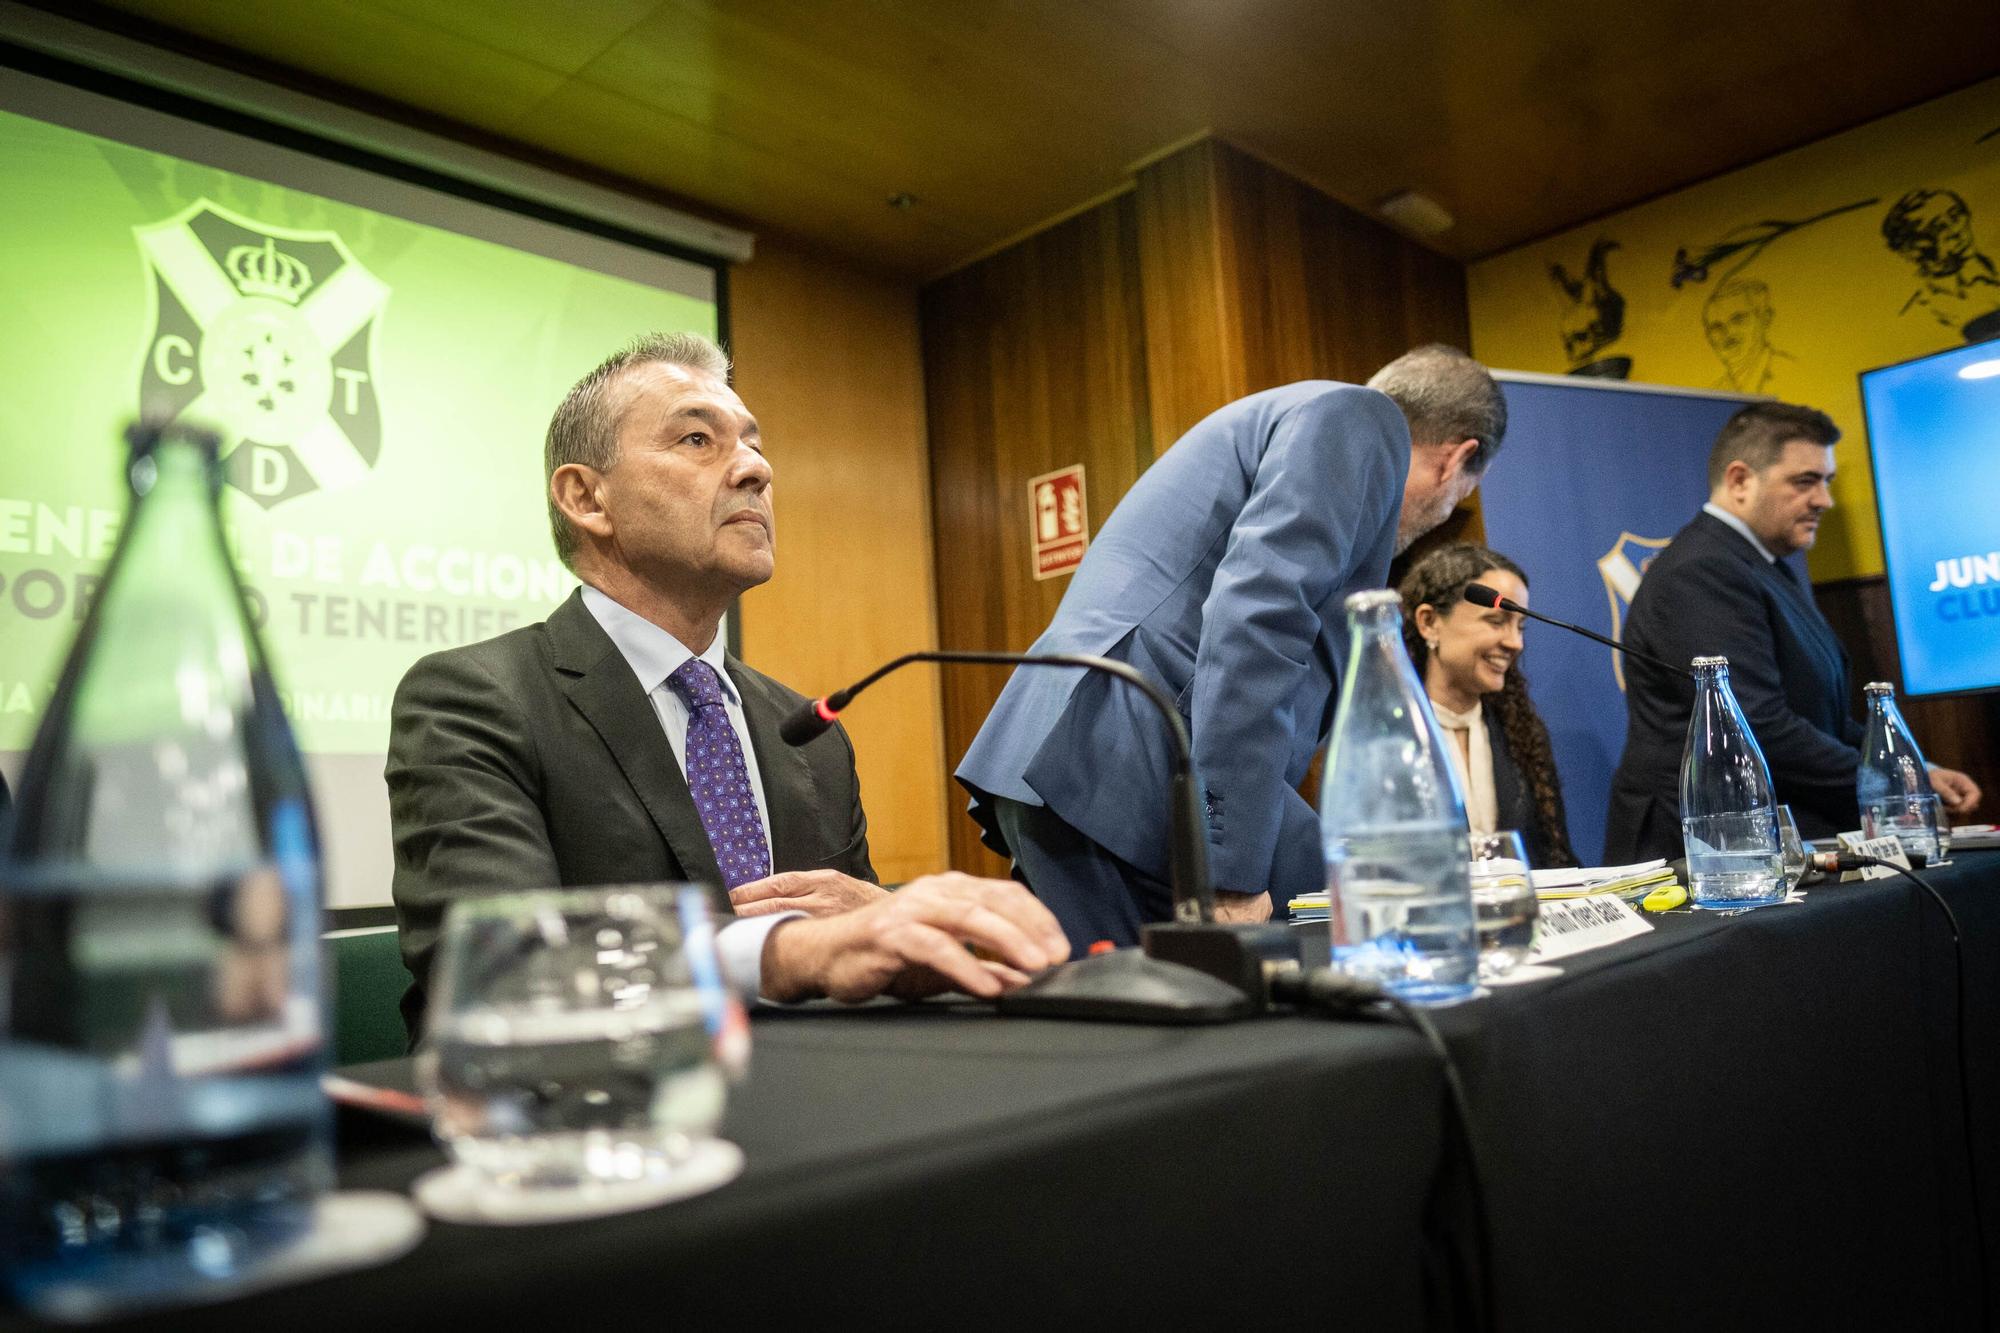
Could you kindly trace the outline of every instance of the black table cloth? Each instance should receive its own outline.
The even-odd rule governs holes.
[[[822,1325],[1028,1327],[1059,1318],[1168,1325],[1223,1316],[1247,1289],[1273,1314],[1318,1322],[1335,1313],[1365,1328],[1423,1328],[1439,1248],[1425,1237],[1444,1109],[1440,1070],[1420,1041],[1397,1028],[1273,1018],[1222,1029],[1174,1030],[1002,1020],[979,1006],[763,1015],[754,1025],[753,1075],[732,1101],[723,1130],[749,1157],[744,1177],[710,1196],[646,1212],[561,1226],[497,1229],[438,1224],[414,1254],[385,1267],[257,1296],[202,1313],[202,1328],[296,1328],[336,1311],[357,1330],[420,1326],[632,1329],[768,1325],[778,1319]],[[443,1157],[425,1141],[394,1126],[343,1115],[344,1186],[400,1189]],[[406,1069],[361,1067],[352,1074],[407,1078]]]
[[[178,1317],[200,1327],[633,1326],[633,1321],[743,1325],[776,1319],[997,1327],[1083,1322],[1173,1327],[1270,1316],[1366,1329],[1467,1326],[1476,1311],[1459,1287],[1481,1223],[1451,1146],[1439,1067],[1422,1041],[1397,1026],[1280,1016],[1197,1031],[1009,1020],[968,1004],[763,1014],[755,1021],[754,1073],[733,1100],[724,1131],[749,1154],[744,1178],[708,1197],[620,1218],[524,1230],[440,1226],[402,1261]],[[2000,1296],[2000,853],[1964,853],[1928,875],[1957,915],[1964,938],[1956,956],[1940,910],[1902,879],[1820,887],[1802,904],[1733,915],[1669,913],[1645,936],[1562,962],[1564,975],[1432,1014],[1464,1076],[1484,1197],[1493,1296],[1501,1329],[1981,1327]],[[443,1158],[424,1138],[365,1115],[342,1114],[344,1184],[399,1189]]]
[[[1666,914],[1651,935],[1565,961],[1565,976],[1438,1015],[1467,1083],[1491,1215],[1495,1289],[1501,1328],[1979,1328],[1983,1281],[2000,1263],[1977,1248],[1958,1063],[1951,948],[1940,911],[1904,879],[1815,887],[1804,903],[1733,915]],[[1992,1084],[1995,954],[2000,952],[2000,867],[1990,855],[1931,872],[1966,927],[1970,1067]],[[1997,1125],[1990,1095],[1973,1131],[1990,1153]],[[1993,1166],[1981,1178],[1990,1201]]]

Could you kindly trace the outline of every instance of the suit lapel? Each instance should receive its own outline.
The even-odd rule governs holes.
[[[566,696],[599,735],[689,880],[718,885],[723,881],[716,858],[654,709],[622,655],[581,602],[580,592],[561,605],[547,623],[553,657]]]
[[[818,789],[803,750],[785,743],[778,732],[787,710],[797,702],[733,657],[725,657],[725,666],[743,701],[745,717],[764,790],[766,811],[770,826],[773,870],[813,866],[820,852],[817,834]]]
[[[1698,516],[1757,576],[1776,588],[1778,597],[1791,609],[1791,618],[1800,640],[1822,659],[1827,666],[1829,678],[1838,684],[1837,697],[1845,699],[1847,664],[1846,650],[1818,608],[1804,577],[1794,577],[1790,567],[1782,568],[1762,557],[1739,532],[1704,512]]]
[[[1822,658],[1830,677],[1838,686],[1834,697],[1845,699],[1846,654],[1843,647],[1813,600],[1805,582],[1783,569],[1762,561],[1769,580],[1780,588],[1780,593],[1791,607],[1800,639]]]

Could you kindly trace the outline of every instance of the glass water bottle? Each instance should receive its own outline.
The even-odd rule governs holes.
[[[1335,961],[1344,971],[1374,981],[1413,1003],[1447,1003],[1471,996],[1477,985],[1477,943],[1469,880],[1467,820],[1463,797],[1443,737],[1401,640],[1401,599],[1392,589],[1357,593],[1346,600],[1351,643],[1327,759],[1320,806]]]
[[[1765,760],[1731,690],[1725,656],[1694,658],[1695,696],[1680,777],[1680,804],[1692,903],[1699,908],[1738,909],[1780,902],[1786,895],[1773,786]]]
[[[15,1300],[46,1313],[79,1314],[197,1298],[205,1284],[231,1281],[303,1230],[332,1175],[330,1111],[318,1083],[325,1059],[320,947],[320,851],[301,760],[279,705],[221,526],[215,438],[171,425],[130,431],[130,509],[109,565],[32,745],[14,807],[0,833],[0,1268]]]
[[[1896,704],[1892,684],[1872,681],[1864,689],[1868,717],[1857,777],[1857,793],[1862,829],[1867,837],[1895,836],[1909,857],[1922,856],[1927,864],[1939,860],[1939,804],[1929,777],[1928,766]]]

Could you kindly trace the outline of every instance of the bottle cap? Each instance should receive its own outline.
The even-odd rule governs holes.
[[[1716,655],[1712,656],[1698,656],[1692,659],[1691,666],[1697,670],[1705,668],[1722,667],[1726,668],[1728,664],[1727,656]]]
[[[1883,681],[1875,681],[1864,684],[1864,694],[1872,695],[1877,694],[1894,694],[1894,689],[1891,683]]]
[[[132,460],[147,457],[168,439],[193,444],[211,463],[220,457],[220,438],[215,432],[178,421],[149,417],[134,422],[126,428],[125,434]]]
[[[1361,591],[1353,594],[1344,600],[1344,608],[1348,614],[1390,606],[1401,607],[1401,596],[1396,590],[1384,588]]]

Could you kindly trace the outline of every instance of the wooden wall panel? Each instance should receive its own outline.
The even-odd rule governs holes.
[[[1143,169],[1137,183],[1150,393],[1158,449],[1164,449],[1206,414],[1242,395],[1311,377],[1362,383],[1384,364],[1413,347],[1434,341],[1467,347],[1469,324],[1463,268],[1238,149],[1207,139]],[[1448,541],[1484,539],[1476,492],[1445,525],[1419,542],[1410,559]]]
[[[731,271],[731,322],[736,386],[761,426],[773,468],[778,562],[775,579],[745,596],[740,606],[744,660],[807,695],[841,687],[899,653],[936,646],[929,476],[915,286],[765,238],[752,261]],[[936,672],[916,666],[873,687],[844,718],[855,744],[875,868],[885,882],[897,882],[947,866],[945,785]]]
[[[1205,140],[1149,166],[1140,173],[1136,190],[1136,213],[1141,241],[1139,256],[1147,356],[1147,388],[1158,453],[1208,413],[1248,392],[1248,372],[1238,331],[1241,305],[1237,281],[1241,265],[1230,260],[1234,245],[1222,222],[1219,145]]]
[[[1469,335],[1463,268],[1229,145],[1208,139],[1143,169],[1137,180],[1150,394],[1161,449],[1210,411],[1245,394],[1310,377],[1362,382],[1393,357],[1423,342],[1441,341],[1465,348]]]
[[[1306,377],[1360,380],[1410,346],[1429,341],[1466,342],[1463,270],[1229,146],[1205,141],[1142,169],[1132,191],[924,289],[922,311],[937,542],[940,639],[949,647],[1024,650],[1052,618],[1066,580],[1034,581],[1029,564],[1027,479],[1073,462],[1085,462],[1093,533],[1149,461],[1200,418],[1241,395]],[[997,670],[962,672],[944,681],[946,755],[953,766],[970,743],[1007,675]],[[955,867],[995,875],[1005,868],[981,848],[954,795],[949,830]],[[1476,513],[1457,520],[1477,531]]]
[[[1050,621],[1068,580],[1036,580],[1032,573],[1027,480],[1076,462],[1084,463],[1090,531],[1094,532],[1153,456],[1145,388],[1137,266],[1137,224],[1131,196],[1124,195],[931,285],[923,294],[924,367],[928,392],[936,530],[939,637],[946,648],[1024,651]],[[943,684],[946,769],[955,768],[1008,676],[1007,669],[967,667],[945,673]],[[982,848],[953,783],[949,829],[954,867],[1002,876],[1005,864]]]

